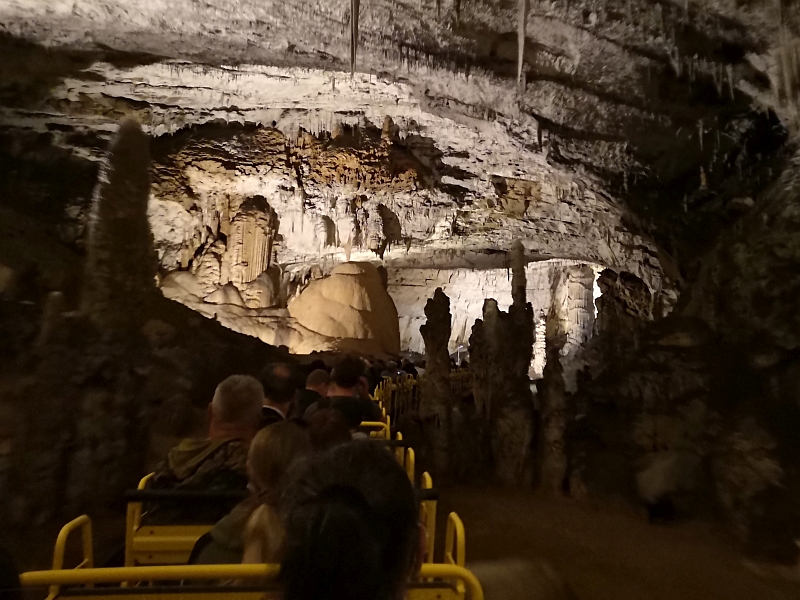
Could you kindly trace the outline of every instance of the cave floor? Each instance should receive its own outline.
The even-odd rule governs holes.
[[[738,600],[786,600],[800,598],[800,568],[779,567],[751,562],[735,550],[734,544],[724,534],[704,524],[684,523],[662,526],[651,525],[637,515],[617,509],[595,508],[562,499],[543,498],[531,492],[457,487],[444,490],[438,513],[442,527],[443,516],[455,509],[466,525],[467,562],[511,557],[548,561],[572,588],[580,600],[701,600],[715,599]]]

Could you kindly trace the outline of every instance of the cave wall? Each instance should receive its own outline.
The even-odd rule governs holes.
[[[726,521],[746,549],[758,556],[795,564],[800,536],[800,474],[797,463],[800,422],[800,320],[800,247],[796,231],[800,230],[798,156],[786,162],[772,184],[755,197],[750,208],[737,224],[727,229],[712,248],[698,259],[700,266],[694,278],[686,282],[683,296],[670,315],[662,319],[653,313],[654,303],[642,281],[628,274],[603,273],[598,281],[604,293],[598,301],[598,333],[589,343],[587,356],[590,367],[577,392],[571,426],[572,493],[621,497],[654,508],[669,506],[679,516],[712,516]]]

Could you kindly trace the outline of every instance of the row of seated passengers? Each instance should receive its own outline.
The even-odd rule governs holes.
[[[151,480],[152,488],[219,491],[250,490],[247,499],[232,507],[217,502],[175,510],[168,505],[146,507],[146,524],[217,522],[210,532],[199,540],[189,561],[196,564],[253,563],[283,563],[282,577],[320,569],[319,589],[355,586],[385,591],[403,581],[426,545],[417,525],[418,511],[409,479],[387,448],[369,441],[358,441],[360,422],[381,420],[381,408],[369,398],[362,360],[346,355],[330,373],[317,369],[308,376],[305,390],[297,394],[290,367],[282,364],[267,365],[259,381],[247,375],[233,375],[218,385],[209,408],[210,423],[207,439],[186,439],[172,449]],[[304,579],[288,585],[286,598],[315,598],[307,594],[310,581]],[[382,598],[383,594],[353,595],[347,592],[341,598]],[[297,584],[298,595],[287,593]]]

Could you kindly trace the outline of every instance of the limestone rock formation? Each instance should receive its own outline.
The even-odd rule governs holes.
[[[450,360],[448,347],[451,320],[449,300],[441,288],[437,288],[425,307],[426,323],[419,328],[425,343],[426,371],[421,387],[421,397],[419,409],[419,416],[423,423],[428,443],[432,449],[434,470],[437,475],[446,476],[448,470],[450,438],[452,431],[451,419],[452,403],[450,384]]]
[[[494,474],[500,482],[510,485],[530,486],[533,481],[533,405],[528,374],[533,353],[533,308],[525,300],[524,254],[520,245],[516,245],[512,255],[513,277],[512,286],[514,301],[508,313],[500,312],[496,300],[485,300],[482,320],[476,320],[470,340],[470,365],[475,377],[473,391],[478,418],[485,419],[487,432],[488,452]]]
[[[242,202],[232,217],[227,236],[227,251],[224,258],[229,270],[230,281],[236,285],[248,284],[265,272],[270,265],[272,254],[273,241],[278,229],[277,217],[263,196],[255,196]]]
[[[109,152],[107,161],[101,171],[89,220],[87,252],[81,310],[97,323],[108,328],[117,328],[135,324],[155,291],[156,262],[147,215],[150,164],[148,139],[136,122],[128,120],[122,123]]]
[[[315,333],[338,341],[340,347],[356,349],[369,353],[397,355],[401,349],[396,307],[383,285],[377,269],[369,263],[345,263],[333,269],[329,277],[313,281],[297,296],[289,302],[289,314],[303,327]]]

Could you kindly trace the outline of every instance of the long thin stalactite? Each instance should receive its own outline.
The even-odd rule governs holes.
[[[351,79],[354,75],[357,55],[358,43],[358,26],[360,6],[360,0],[351,0],[351,29],[350,52]]]

